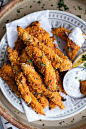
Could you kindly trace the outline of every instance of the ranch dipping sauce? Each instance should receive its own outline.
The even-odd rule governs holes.
[[[81,93],[80,92],[80,81],[82,80],[86,80],[86,68],[81,67],[77,67],[75,68],[74,68],[68,71],[65,76],[63,80],[63,86],[66,93],[71,97],[76,98],[81,98],[85,96]]]
[[[72,40],[74,43],[80,47],[81,47],[85,40],[84,35],[83,37],[82,32],[80,28],[78,27],[76,27],[76,29],[75,27],[69,35],[68,38]]]

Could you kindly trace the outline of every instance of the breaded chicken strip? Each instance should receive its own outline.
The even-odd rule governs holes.
[[[19,72],[15,78],[15,79],[18,86],[19,91],[20,90],[22,97],[29,106],[30,104],[30,107],[38,113],[42,115],[45,115],[43,109],[43,107],[41,105],[31,92],[29,91],[29,87],[27,86],[25,77],[24,77],[22,72],[20,72],[20,74]]]
[[[22,63],[21,66],[22,69],[24,73],[27,78],[28,82],[28,85],[32,86],[32,88],[36,90],[37,93],[42,93],[47,97],[51,100],[49,101],[54,101],[52,102],[56,103],[56,105],[60,107],[62,109],[64,109],[65,108],[61,100],[61,97],[59,93],[57,92],[52,92],[48,89],[46,89],[45,84],[44,86],[43,81],[40,75],[35,71],[34,67],[30,66],[26,64]]]
[[[22,54],[19,55],[19,62],[21,63],[25,63],[30,65],[33,66],[33,63],[29,56],[26,54],[25,50],[23,50]],[[28,52],[28,49],[27,50]]]
[[[72,68],[72,65],[71,60],[70,62],[68,58],[64,58],[64,59],[60,57],[50,48],[45,45],[43,44],[45,43],[39,43],[38,39],[37,39],[34,37],[30,35],[22,28],[19,28],[18,26],[18,34],[23,41],[28,45],[31,45],[36,46],[45,53],[45,54],[49,60],[50,60],[52,65],[53,65],[53,67],[57,69],[58,67],[60,70],[61,71],[66,71]],[[58,51],[57,48],[56,50]]]
[[[73,41],[68,38],[68,35],[72,32],[70,31],[69,30],[62,27],[58,28],[56,28],[52,30],[52,33],[56,35],[62,39],[66,41],[67,41],[67,43],[65,49],[67,50],[67,54],[68,54],[71,60],[75,60],[74,59],[78,52],[81,47],[80,47],[73,42]],[[84,38],[85,40],[86,38],[86,36],[83,32],[82,34]]]
[[[44,56],[43,53],[39,48],[31,46],[28,46],[28,48],[27,46],[25,50],[26,52],[32,60],[34,63],[38,68],[39,72],[43,74],[44,76],[44,82],[47,87],[50,91],[56,91],[57,86],[56,83],[56,76],[55,71],[51,64],[51,63],[47,58],[44,53]],[[29,51],[26,50],[29,49]]]
[[[13,92],[17,94],[18,97],[21,97],[21,95],[19,91],[18,92],[18,88],[15,82],[15,79],[14,74],[12,68],[10,64],[7,64],[5,63],[0,70],[0,75],[5,82],[10,86]]]
[[[26,46],[23,41],[22,41],[19,37],[15,43],[15,48],[14,48],[17,52],[18,50],[18,55],[20,55],[22,51]]]
[[[29,91],[30,93],[29,88],[27,90],[27,83],[26,85],[25,82],[24,83],[26,86],[25,88],[27,91],[27,92],[26,91],[24,92],[23,93],[24,89],[23,87],[22,89],[22,85],[24,84],[20,85],[18,85],[20,82],[18,82],[17,78],[18,80],[18,76],[19,78],[23,76],[24,75],[20,74],[21,72],[21,68],[18,58],[18,52],[16,50],[12,50],[9,46],[7,50],[8,50],[8,56],[11,62],[12,67],[15,75],[15,79],[17,82],[17,84],[20,88],[18,88],[20,91],[22,95],[22,97],[25,101],[26,102],[30,102],[30,96],[31,98]],[[36,100],[35,96],[34,95],[34,98],[32,94],[31,102],[32,101],[34,102],[34,106],[37,105],[35,104]],[[41,102],[43,105],[44,101],[42,98],[40,102]],[[28,93],[26,96],[25,93],[26,92],[27,94],[28,91]],[[32,98],[35,99],[35,101],[33,100],[32,99]],[[24,79],[25,80],[25,77],[23,77]],[[32,105],[31,107],[33,107],[35,109]],[[15,57],[14,55],[15,53]],[[15,59],[14,60],[14,58],[15,58]],[[19,68],[19,69],[18,70],[18,68]],[[25,97],[26,97],[26,98],[25,99]],[[38,106],[39,106],[39,105],[38,104]],[[41,106],[41,108],[42,108],[42,107]],[[37,110],[37,109],[36,108],[36,110]],[[39,111],[39,113],[40,113],[40,112]]]
[[[69,30],[62,27],[58,27],[60,28],[51,29],[53,30],[51,32],[59,37],[64,40],[67,41],[68,35],[72,32],[70,31]]]
[[[29,88],[26,83],[26,80],[22,72],[18,72],[20,73],[16,74],[15,79],[16,83],[18,87],[19,92],[20,90],[21,96],[25,101],[27,104],[31,103],[32,99],[31,101],[31,94],[29,90]]]
[[[42,107],[45,108],[49,105],[49,101],[48,100],[43,94],[43,93],[36,92],[38,91],[32,87],[34,86],[31,86],[29,82],[27,82],[27,83],[29,87],[30,92],[36,97],[39,103],[41,103]]]
[[[65,90],[64,90],[62,81],[58,71],[56,70],[55,70],[57,82],[57,87],[58,91],[62,92],[62,93],[66,94]]]
[[[67,50],[67,53],[71,60],[75,60],[74,59],[78,52],[81,47],[80,47],[74,43],[71,39],[70,40],[68,37],[67,42],[65,49]]]
[[[85,95],[86,95],[86,80],[82,80],[84,81],[80,81],[80,92]]]
[[[32,23],[25,29],[28,33],[29,34],[37,38],[39,41],[39,42],[43,43],[42,42],[49,47],[51,46],[51,48],[56,47],[56,45],[51,43],[55,41],[54,36],[52,37],[50,37],[50,34],[41,27],[40,28],[40,24],[39,21],[37,21]]]

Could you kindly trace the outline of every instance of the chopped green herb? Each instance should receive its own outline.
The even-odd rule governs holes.
[[[45,56],[44,55],[44,52],[42,52],[42,56],[41,57]]]
[[[45,6],[45,4],[42,5]]]
[[[84,63],[84,67],[86,68],[86,63]]]
[[[20,9],[17,9],[17,12],[20,13]]]
[[[74,117],[73,120],[70,122],[73,122],[74,121]]]
[[[81,10],[83,9],[79,6],[78,5],[79,10]]]
[[[41,94],[41,97],[43,97],[43,94]]]
[[[53,6],[52,4],[51,6]]]
[[[32,60],[28,60],[28,59],[26,60],[30,63],[32,63]]]
[[[16,68],[15,65],[14,68]]]
[[[86,116],[82,116],[82,118],[86,117]]]
[[[85,69],[80,70],[83,71]]]
[[[80,82],[81,80],[82,79],[77,80]]]
[[[52,80],[49,81],[52,82]]]
[[[27,41],[24,42],[27,43]]]
[[[40,1],[36,2],[39,4],[42,2]]]
[[[18,14],[15,15],[20,16]]]
[[[75,15],[80,18],[81,18],[81,15]]]
[[[37,1],[33,1],[33,3],[35,2]]]
[[[64,10],[69,10],[69,9],[65,4],[64,6]]]
[[[84,55],[82,55],[82,61],[86,61],[86,54]]]
[[[59,122],[60,126],[62,123],[63,122]]]
[[[72,7],[75,8],[75,6]]]
[[[68,51],[71,51],[71,47],[68,47]]]
[[[18,114],[20,113],[19,111]]]
[[[26,51],[29,51],[29,49],[26,49]]]
[[[76,80],[78,77],[75,77]]]
[[[58,2],[58,7],[60,11],[64,11],[60,8],[64,7],[64,10],[68,10],[69,8],[68,9],[67,5],[65,5],[63,0],[60,0],[59,4]]]
[[[50,90],[50,87],[49,88]]]
[[[31,107],[29,105],[26,106]]]
[[[32,5],[29,7],[32,8]]]
[[[58,89],[59,89],[58,85],[57,88]]]
[[[60,44],[60,41],[59,42]]]
[[[23,84],[22,87],[24,87]]]
[[[38,95],[40,93],[37,93],[34,95]]]
[[[15,110],[14,112],[16,112]]]
[[[38,101],[39,103],[39,99],[37,99]]]
[[[42,125],[45,126],[45,124]]]
[[[45,66],[45,64],[40,64],[43,66]]]
[[[4,23],[8,23],[10,21],[8,20]]]
[[[42,119],[38,120],[41,121],[41,120]]]
[[[32,40],[30,38],[27,40]]]
[[[42,61],[38,61],[41,63],[42,65]]]

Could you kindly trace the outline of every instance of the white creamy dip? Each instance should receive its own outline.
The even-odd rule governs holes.
[[[81,47],[85,40],[84,35],[83,37],[82,32],[80,28],[79,27],[75,27],[69,35],[68,38],[71,39],[74,43],[80,47]]]
[[[86,80],[86,68],[79,67],[75,67],[77,68],[74,68],[68,71],[65,76],[63,82],[64,89],[68,95],[74,98],[80,98],[84,96],[81,92],[80,94],[80,80]]]

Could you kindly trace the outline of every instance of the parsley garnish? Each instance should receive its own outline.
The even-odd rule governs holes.
[[[81,80],[82,79],[77,80],[80,82]]]
[[[76,80],[78,77],[75,77]]]
[[[37,93],[34,95],[38,95],[40,93]]]
[[[40,1],[36,2],[39,4],[42,2]]]
[[[84,55],[82,55],[82,61],[86,61],[86,54]]]
[[[60,0],[59,4],[58,2],[58,7],[60,11],[64,11],[60,8],[64,7],[64,10],[68,10],[70,9],[66,6],[68,5],[65,5],[63,0]]]
[[[86,68],[86,63],[84,63],[84,67]]]
[[[86,117],[86,116],[82,116],[82,118]]]
[[[50,90],[50,87],[49,88]]]
[[[42,125],[45,126],[45,124]]]
[[[73,120],[70,122],[73,122],[74,121],[74,117]]]
[[[29,49],[26,49],[26,51],[29,51]]]
[[[24,42],[27,43],[27,41]]]
[[[71,47],[68,47],[68,51],[71,51]]]
[[[15,66],[14,68],[16,68]]]
[[[80,18],[81,18],[81,15],[75,15]]]
[[[24,87],[23,84],[22,87]]]
[[[32,63],[32,60],[28,60],[28,59],[26,60],[30,63]]]
[[[44,52],[42,52],[42,56],[41,57],[45,56],[44,55]]]
[[[78,5],[79,10],[81,10],[83,9],[79,6]]]
[[[43,61],[39,61],[43,67],[44,66],[46,65],[41,62]]]
[[[52,80],[49,81],[52,82]]]

